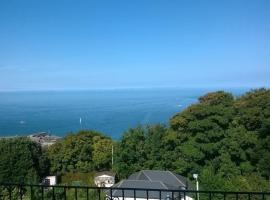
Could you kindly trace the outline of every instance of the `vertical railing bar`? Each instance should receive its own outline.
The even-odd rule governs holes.
[[[223,200],[226,200],[226,193],[223,193]]]
[[[20,191],[19,192],[20,196],[20,200],[22,200],[22,184],[20,184],[19,187]]]
[[[238,193],[236,193],[236,200],[238,200]]]
[[[174,199],[174,192],[172,190],[172,199]]]
[[[52,187],[53,193],[53,200],[55,200],[55,187],[54,186]]]
[[[212,194],[213,193],[209,192],[209,200],[212,200]]]
[[[136,190],[134,188],[133,192],[134,190],[134,200],[136,200]]]
[[[99,188],[98,191],[99,200],[101,200],[101,192]],[[87,197],[87,200],[89,200],[89,197]],[[88,190],[88,189],[87,188],[87,190]]]
[[[251,200],[251,195],[252,194],[248,193],[248,199]]]
[[[123,196],[125,196],[124,191],[124,189],[122,189],[122,199],[124,200],[125,197]]]
[[[30,189],[30,199],[33,200],[33,186],[31,184]]]
[[[265,194],[263,192],[262,196],[262,200],[265,200]]]
[[[184,200],[186,200],[186,191],[184,191]]]
[[[64,186],[64,200],[68,199],[67,198],[66,191],[66,186]]]
[[[89,188],[86,188],[86,200],[89,200]],[[99,199],[100,200],[100,189],[98,189],[98,193]]]
[[[75,199],[77,200],[78,199],[77,194],[77,187],[75,187]]]
[[[12,200],[12,186],[9,186],[9,200]]]
[[[112,188],[110,188],[110,199],[113,199],[112,192],[113,194],[112,189]]]
[[[159,192],[159,199],[161,200],[161,189]]]
[[[44,200],[44,188],[42,184],[41,188],[42,186],[42,200]]]

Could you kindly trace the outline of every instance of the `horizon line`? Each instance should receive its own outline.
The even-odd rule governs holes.
[[[218,90],[235,89],[249,89],[247,90],[263,88],[270,89],[270,86],[198,86],[186,85],[184,86],[148,86],[128,87],[106,87],[86,88],[61,88],[35,89],[14,89],[0,90],[0,92],[55,92],[74,91],[103,91],[122,90],[142,90],[161,89],[214,89]]]

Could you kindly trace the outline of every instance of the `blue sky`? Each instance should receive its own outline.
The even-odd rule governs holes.
[[[32,0],[0,0],[0,90],[35,90],[113,88],[146,87],[240,87],[270,87],[270,0],[196,0],[106,0],[86,1],[74,0]]]

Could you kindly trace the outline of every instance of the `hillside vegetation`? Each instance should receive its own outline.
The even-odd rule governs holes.
[[[46,174],[66,175],[70,181],[77,177],[83,173],[88,174],[92,172],[111,169],[111,149],[113,144],[115,149],[113,170],[117,173],[119,179],[125,178],[134,172],[144,169],[151,169],[170,170],[192,179],[192,173],[198,173],[202,188],[206,190],[224,190],[269,191],[270,166],[270,91],[265,88],[251,91],[236,99],[232,94],[221,91],[209,93],[199,98],[197,103],[176,114],[171,118],[168,126],[157,124],[159,125],[140,126],[127,130],[119,140],[114,142],[108,137],[93,131],[81,131],[76,134],[70,134],[57,143],[42,151],[37,145],[29,141],[22,143],[16,140],[18,147],[11,150],[8,140],[0,140],[0,181],[6,181],[8,176],[13,181],[25,180],[29,182],[38,181]],[[13,172],[7,170],[14,160]],[[15,163],[14,157],[19,151],[19,155]]]
[[[169,128],[162,125],[156,125],[131,129],[126,132],[119,142],[116,158],[117,159],[115,169],[121,178],[126,178],[129,174],[142,169],[158,169],[171,170],[177,173],[187,176],[191,178],[193,173],[199,173],[200,177],[200,181],[205,189],[234,190],[269,190],[270,164],[270,90],[262,89],[251,91],[240,97],[235,99],[232,94],[221,91],[207,94],[199,98],[199,102],[190,106],[170,119]]]

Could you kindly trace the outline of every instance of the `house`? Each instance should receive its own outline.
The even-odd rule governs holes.
[[[52,145],[54,144],[61,139],[61,138],[57,136],[51,135],[45,132],[39,132],[41,133],[36,133],[28,136],[28,137],[30,140],[35,142],[39,144],[43,147],[47,147]]]
[[[113,186],[113,188],[120,188],[149,189],[148,194],[147,194],[146,190],[136,190],[134,195],[134,190],[124,190],[124,196],[122,190],[112,190],[112,197],[121,200],[133,200],[135,195],[138,200],[143,200],[147,199],[151,200],[164,199],[164,200],[169,199],[175,199],[179,200],[181,199],[190,200],[194,199],[181,192],[175,192],[173,193],[165,190],[186,190],[191,189],[186,178],[170,171],[150,170],[143,170],[138,172],[131,175],[127,180],[123,180]],[[107,195],[110,196],[110,191],[107,191]],[[151,191],[151,189],[157,190],[159,191]]]
[[[111,172],[107,171],[103,171],[105,172],[100,172],[95,175],[94,179],[95,185],[97,185],[99,187],[110,187],[114,185],[115,181],[115,174]]]
[[[43,180],[43,185],[48,186],[53,186],[57,184],[57,177],[55,176],[46,176]]]

